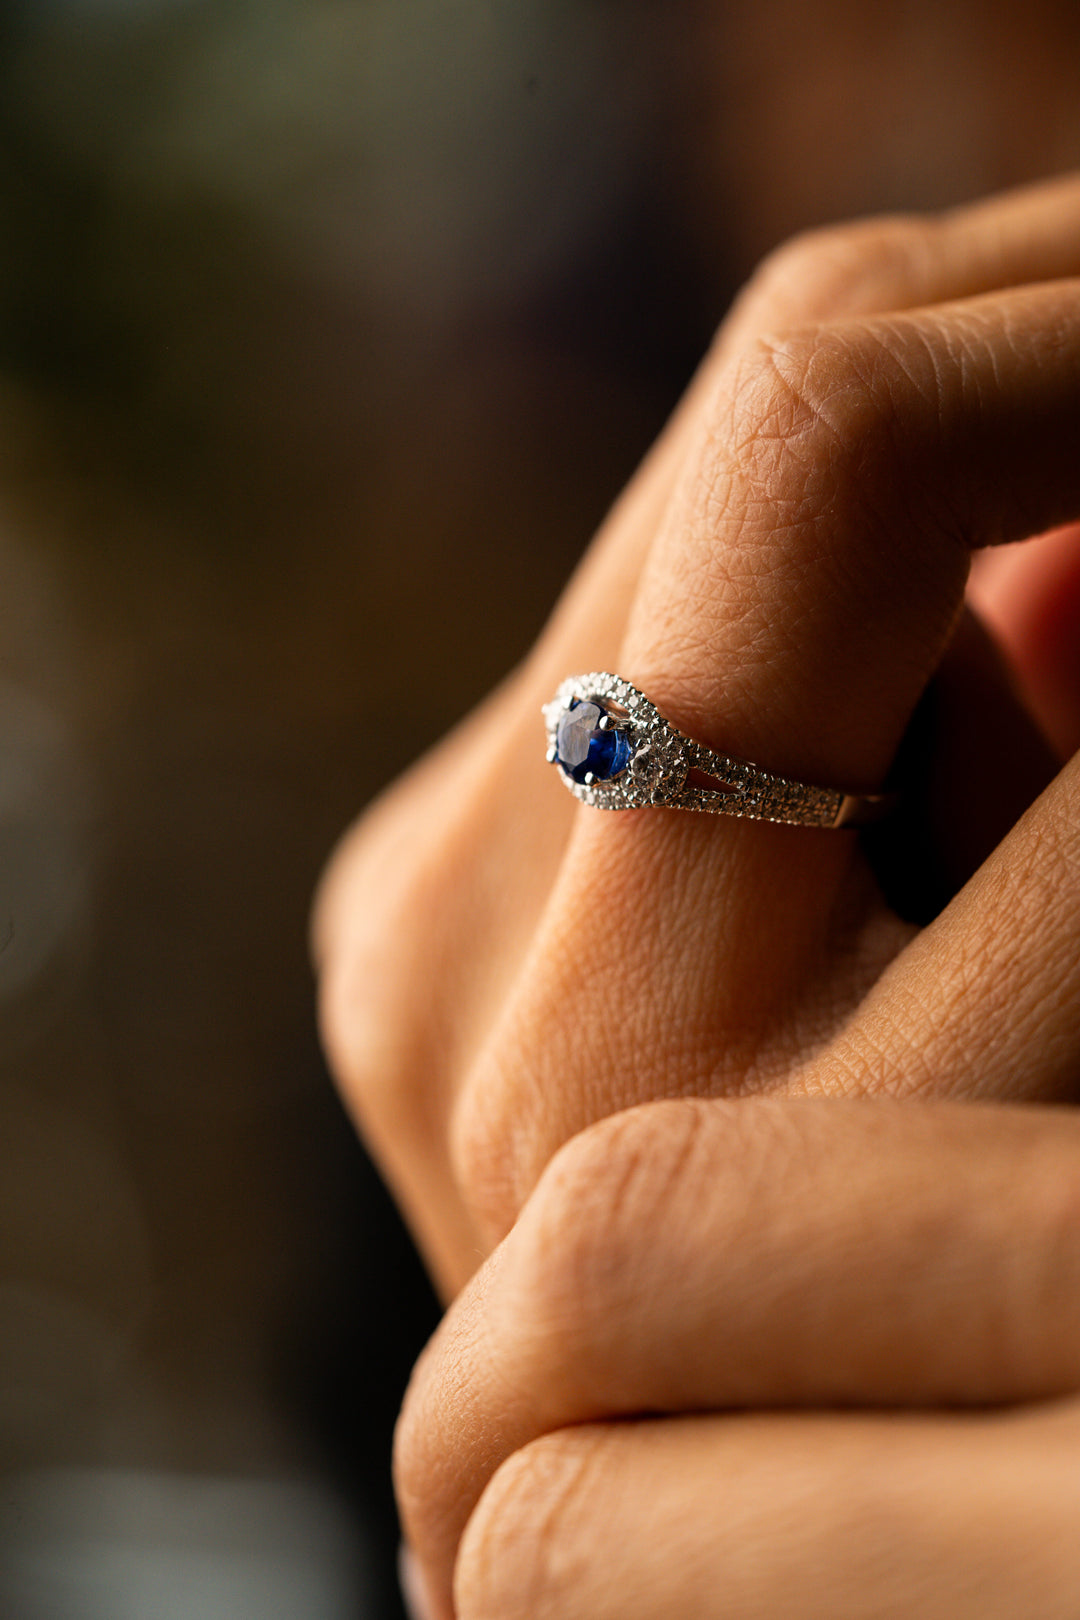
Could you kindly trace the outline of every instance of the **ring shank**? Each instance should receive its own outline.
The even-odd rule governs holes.
[[[827,829],[857,828],[882,818],[896,802],[892,794],[863,795],[813,785],[776,775],[748,761],[717,752],[688,737],[662,715],[644,693],[622,678],[604,671],[566,679],[544,711],[548,732],[548,760],[560,764],[557,740],[560,721],[578,702],[596,702],[632,740],[629,767],[602,781],[591,775],[577,781],[563,768],[564,785],[585,804],[602,809],[670,808]]]
[[[725,784],[720,788],[689,784],[666,802],[672,807],[794,825],[836,829],[852,828],[869,824],[887,814],[895,802],[893,794],[861,795],[807,784],[770,773],[749,762],[717,753],[690,739],[684,739],[684,746],[692,771]]]

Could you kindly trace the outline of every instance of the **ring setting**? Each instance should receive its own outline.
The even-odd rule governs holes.
[[[745,760],[712,750],[688,737],[664,717],[642,691],[610,671],[569,677],[543,710],[548,739],[547,761],[557,766],[563,782],[576,798],[591,807],[615,810],[665,807],[822,828],[853,827],[878,818],[893,804],[892,796],[851,794],[779,777]]]

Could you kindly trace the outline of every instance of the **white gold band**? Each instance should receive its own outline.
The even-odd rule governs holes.
[[[684,735],[664,718],[642,691],[612,673],[600,672],[567,678],[543,710],[548,736],[548,760],[557,765],[564,783],[580,801],[595,808],[619,810],[647,807],[663,807],[823,828],[854,827],[880,818],[895,802],[891,795],[856,795],[786,779],[739,758],[711,750]]]

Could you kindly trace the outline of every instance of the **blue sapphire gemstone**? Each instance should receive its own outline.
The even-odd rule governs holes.
[[[563,770],[577,783],[583,784],[589,774],[598,782],[610,780],[625,770],[630,761],[632,750],[629,738],[625,730],[615,729],[599,730],[599,723],[606,710],[601,702],[574,699],[559,719],[556,732],[556,760]]]

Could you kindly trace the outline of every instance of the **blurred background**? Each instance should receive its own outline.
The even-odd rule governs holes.
[[[389,1435],[409,1365],[435,1318],[417,1263],[337,1103],[317,1051],[304,929],[310,893],[333,839],[367,799],[493,684],[529,643],[604,510],[663,421],[739,282],[768,247],[798,228],[869,210],[934,207],[1080,163],[1080,8],[1046,1],[914,0],[890,7],[784,0],[0,0],[0,1615],[16,1620],[393,1620],[396,1537],[388,1486]]]

